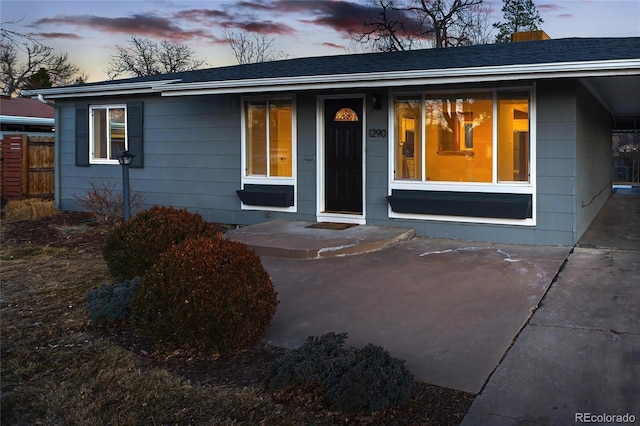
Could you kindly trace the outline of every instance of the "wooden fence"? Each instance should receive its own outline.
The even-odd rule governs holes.
[[[33,197],[53,198],[54,192],[54,137],[37,137],[22,135],[5,135],[1,142],[0,149],[0,194],[3,202]]]

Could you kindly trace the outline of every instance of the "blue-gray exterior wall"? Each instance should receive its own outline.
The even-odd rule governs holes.
[[[278,218],[315,221],[317,185],[317,98],[327,92],[305,92],[296,94],[297,134],[297,213],[243,210],[235,190],[241,189],[241,96],[235,95],[172,97],[148,96],[141,99],[144,103],[144,168],[129,170],[133,189],[144,194],[147,207],[155,204],[176,206],[200,213],[206,220],[234,224],[250,224]],[[537,138],[537,197],[535,226],[520,226],[395,219],[388,218],[388,139],[366,135],[366,219],[368,224],[413,227],[419,236],[538,245],[572,245],[577,241],[606,199],[606,188],[589,206],[581,207],[602,189],[610,179],[610,128],[607,124],[609,115],[580,83],[573,81],[538,82],[536,88]],[[57,126],[60,142],[58,204],[64,210],[82,210],[75,197],[86,194],[92,180],[113,180],[118,186],[121,182],[121,170],[119,165],[75,166],[75,103],[60,102],[60,120]],[[370,90],[365,92],[367,101],[374,93],[382,99],[382,109],[374,111],[370,102],[366,102],[366,128],[388,129],[388,92]],[[106,99],[83,99],[83,102],[106,104]],[[120,103],[132,100],[119,98],[113,101]]]
[[[580,238],[585,232],[612,192],[612,121],[605,107],[595,99],[585,86],[579,85],[577,90],[576,139],[576,224],[576,239]]]

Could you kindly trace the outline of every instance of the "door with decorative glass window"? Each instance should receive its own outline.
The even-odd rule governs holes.
[[[324,153],[325,171],[324,175],[325,205],[325,212],[361,214],[363,210],[363,127],[362,118],[363,100],[359,98],[348,99],[325,99],[324,104],[325,115],[324,132]]]

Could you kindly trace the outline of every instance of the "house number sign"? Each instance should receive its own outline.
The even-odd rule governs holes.
[[[387,130],[385,129],[370,129],[368,130],[369,134],[369,137],[372,138],[385,138],[387,135]]]

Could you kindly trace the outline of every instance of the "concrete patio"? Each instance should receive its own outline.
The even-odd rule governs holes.
[[[417,238],[406,240],[406,229],[361,226],[340,230],[312,229],[304,222],[273,221],[232,231],[226,235],[257,248],[265,267],[271,275],[280,301],[277,312],[264,338],[270,344],[290,348],[297,348],[309,337],[331,332],[348,332],[348,345],[359,347],[372,343],[382,346],[395,356],[407,361],[407,365],[418,380],[475,393],[479,391],[535,308],[570,251],[571,247],[546,247],[503,245]],[[353,255],[357,247],[371,247],[376,244],[384,249]],[[344,257],[336,247],[350,246],[351,255]],[[318,252],[332,257],[299,259]],[[287,257],[265,255],[284,253]]]

